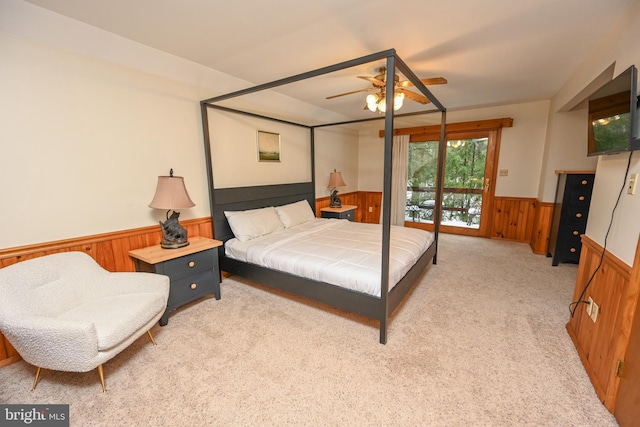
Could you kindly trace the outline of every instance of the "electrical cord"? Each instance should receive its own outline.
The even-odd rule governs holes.
[[[577,301],[571,302],[568,307],[573,318],[578,306],[582,303],[589,304],[589,301],[582,300],[585,294],[603,263],[604,258],[607,246],[607,241],[613,222],[616,210],[618,206],[625,187],[626,187],[627,179],[630,167],[633,152],[632,150],[629,154],[628,162],[625,173],[623,184],[620,190],[615,204],[613,209],[607,231],[605,235],[603,248],[598,265],[583,288]]]

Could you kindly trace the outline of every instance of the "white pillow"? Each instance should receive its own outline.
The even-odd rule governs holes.
[[[293,203],[276,207],[275,209],[281,221],[285,228],[289,228],[310,221],[314,221],[316,218],[307,200],[306,199]]]
[[[283,226],[273,206],[264,208],[242,211],[225,211],[224,213],[235,236],[239,241],[244,242],[283,229]]]

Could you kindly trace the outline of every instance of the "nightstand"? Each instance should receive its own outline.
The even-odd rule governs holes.
[[[346,219],[350,221],[354,221],[355,210],[359,206],[351,205],[344,205],[339,208],[333,208],[329,207],[321,208],[321,218],[329,218]]]
[[[136,270],[142,272],[151,272],[165,275],[170,278],[170,290],[167,307],[160,321],[160,326],[165,326],[168,322],[169,314],[179,307],[204,296],[213,294],[218,301],[221,297],[220,286],[220,273],[218,259],[218,248],[223,242],[202,237],[193,237],[188,240],[190,245],[176,249],[165,249],[158,245],[129,251],[129,255],[135,259]]]

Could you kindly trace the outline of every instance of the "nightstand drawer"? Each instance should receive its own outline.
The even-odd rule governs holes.
[[[188,255],[167,261],[164,264],[164,274],[165,274],[173,278],[180,278],[200,271],[213,269],[213,260],[216,255],[213,248],[204,251]]]
[[[215,279],[213,269],[209,270],[206,270],[172,281],[170,291],[168,310],[172,310],[186,302],[191,301],[201,296],[213,293]]]

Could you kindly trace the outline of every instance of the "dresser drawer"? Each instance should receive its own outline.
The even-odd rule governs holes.
[[[213,261],[216,254],[212,248],[204,251],[188,255],[167,261],[164,264],[164,273],[174,279],[186,276],[201,271],[213,269]]]
[[[590,203],[592,189],[590,186],[588,189],[584,188],[575,189],[569,192],[567,198],[567,203],[574,206],[584,206],[589,207]]]
[[[565,220],[569,223],[576,224],[583,224],[586,226],[587,219],[589,206],[588,205],[582,206],[570,206],[572,205],[566,207],[566,216]]]

